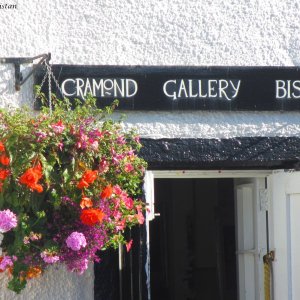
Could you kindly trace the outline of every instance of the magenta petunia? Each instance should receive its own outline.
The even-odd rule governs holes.
[[[79,251],[82,248],[86,247],[87,243],[84,234],[75,231],[70,234],[66,240],[66,243],[69,248],[75,251]]]
[[[6,210],[0,211],[0,232],[3,233],[8,231],[17,226],[17,217],[13,212],[8,209]]]

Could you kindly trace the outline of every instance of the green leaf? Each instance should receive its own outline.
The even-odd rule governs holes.
[[[22,279],[18,276],[19,277],[13,277],[12,280],[9,281],[8,286],[9,289],[17,293],[18,295],[25,287],[27,282],[26,279]]]
[[[2,191],[0,194],[0,208],[1,210],[4,204],[4,196]]]
[[[63,175],[64,183],[67,183],[70,179],[71,177],[67,168],[65,168],[62,174]]]

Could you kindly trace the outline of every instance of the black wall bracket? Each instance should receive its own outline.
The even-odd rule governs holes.
[[[15,87],[16,91],[19,91],[21,87],[35,71],[37,67],[41,65],[45,62],[49,62],[51,58],[51,53],[47,53],[49,54],[43,54],[33,57],[19,57],[1,58],[0,56],[0,63],[3,64],[14,64],[15,70]],[[24,77],[21,71],[21,66],[22,64],[33,63],[33,61],[39,59],[40,59],[38,63],[33,65],[33,67],[31,71],[25,76]]]

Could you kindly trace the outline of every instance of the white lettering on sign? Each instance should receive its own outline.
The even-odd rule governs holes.
[[[106,78],[97,79],[93,78],[66,78],[61,84],[61,89],[65,96],[70,97],[79,97],[84,99],[88,94],[90,94],[95,97],[110,98],[130,98],[136,95],[138,91],[138,85],[136,81],[132,79],[124,78],[112,78],[114,79]]]
[[[237,97],[241,84],[241,80],[234,79],[230,80],[222,79],[172,79],[167,81],[163,85],[163,91],[165,95],[173,100],[182,99],[208,99],[208,98],[221,100],[222,99],[230,101]]]
[[[276,80],[276,98],[279,99],[296,99],[300,98],[300,80]]]

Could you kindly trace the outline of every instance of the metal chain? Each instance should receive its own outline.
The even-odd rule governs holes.
[[[54,82],[60,93],[63,98],[64,98],[64,93],[59,84],[53,73],[51,69],[51,66],[50,68],[50,72]]]
[[[51,69],[50,65],[46,62],[47,69],[48,79],[48,90],[49,104],[50,116],[52,113],[52,96],[51,91],[52,93],[51,82]]]
[[[52,114],[52,89],[51,76],[62,97],[64,97],[64,94],[59,84],[52,71],[51,66],[46,60],[45,62],[45,66],[46,64],[47,71],[44,76],[40,86],[40,90],[42,88],[46,80],[47,77],[48,79],[48,94],[50,114]],[[34,103],[39,95],[39,94],[37,94],[34,99]]]

